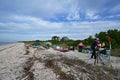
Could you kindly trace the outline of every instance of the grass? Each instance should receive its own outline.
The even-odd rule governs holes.
[[[57,74],[60,75],[60,79],[65,80],[74,80],[74,75],[70,74],[67,74],[64,72],[59,68],[58,70],[57,68]]]
[[[49,68],[53,69],[53,70],[58,76],[59,74],[59,78],[62,80],[74,80],[74,75],[70,74],[67,74],[63,71],[62,71],[60,67],[57,66],[59,65],[55,65],[55,59],[51,60],[45,60],[45,66]]]
[[[77,59],[70,59],[66,57],[62,57],[59,61],[68,66],[72,71],[73,68],[75,72],[78,72],[77,75],[80,74],[81,74],[80,76],[78,76],[81,80],[86,77],[86,79],[90,80],[94,80],[96,78],[98,80],[113,80],[119,76],[120,74],[120,70],[116,69],[111,68],[113,67],[108,68],[110,67],[100,66],[94,66],[90,64],[88,64],[81,60]],[[71,74],[66,73],[63,71],[62,71],[61,67],[57,67],[59,66],[55,64],[57,60],[53,59],[54,60],[49,60],[49,59],[45,61],[45,66],[49,68],[53,69],[54,72],[58,75],[59,75],[61,80],[76,80],[75,74],[77,73],[69,73]],[[83,74],[85,75],[81,75]]]
[[[120,57],[120,48],[116,49],[112,49],[111,51],[111,55],[114,56]]]
[[[54,68],[55,67],[54,62],[54,60],[45,60],[45,66],[49,68]]]

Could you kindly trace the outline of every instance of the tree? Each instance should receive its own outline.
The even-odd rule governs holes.
[[[60,37],[58,36],[53,36],[52,39],[53,40],[59,41]]]
[[[112,48],[119,48],[120,46],[120,31],[116,29],[112,30],[108,30],[108,32],[107,30],[108,36],[112,38]]]
[[[69,39],[67,36],[63,36],[65,37],[61,37],[63,38],[60,40],[62,43],[65,43],[70,40]]]
[[[95,36],[99,38],[101,42],[105,42],[106,46],[109,47],[109,44],[108,37],[111,37],[112,39],[112,43],[111,41],[112,45],[112,48],[119,48],[120,46],[120,31],[116,29],[112,30],[108,30],[107,32],[101,32],[96,34]]]
[[[106,42],[107,40],[108,34],[105,32],[100,32],[97,37],[99,38],[101,42]]]
[[[89,38],[83,40],[82,42],[86,45],[91,45],[92,44],[94,40],[92,36],[87,37]]]
[[[52,39],[51,43],[52,42],[54,44],[58,44],[60,40],[60,37],[58,36],[53,36]]]

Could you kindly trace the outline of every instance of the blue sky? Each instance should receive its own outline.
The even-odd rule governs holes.
[[[27,40],[46,40],[51,39],[51,37],[56,35],[61,37],[63,36],[67,36],[71,39],[84,39],[91,35],[92,36],[102,31],[106,31],[110,29],[116,29],[120,30],[120,0],[0,0],[0,42],[16,41]]]

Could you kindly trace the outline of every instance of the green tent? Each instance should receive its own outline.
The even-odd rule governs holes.
[[[40,43],[38,42],[34,42],[33,46],[40,46]]]

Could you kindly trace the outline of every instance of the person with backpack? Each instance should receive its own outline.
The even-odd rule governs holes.
[[[96,48],[100,47],[100,43],[99,38],[96,38],[94,42],[93,42],[91,46],[92,52],[91,58],[95,57],[93,58],[96,59]]]

